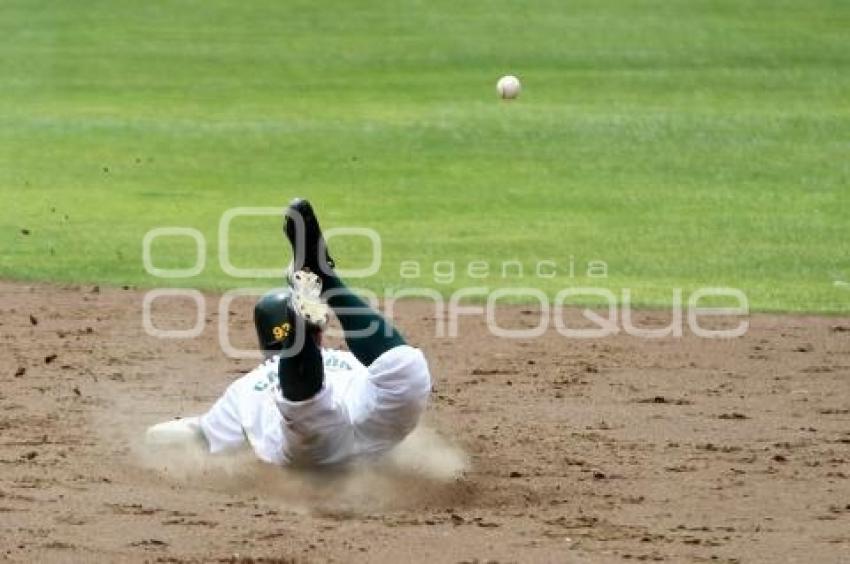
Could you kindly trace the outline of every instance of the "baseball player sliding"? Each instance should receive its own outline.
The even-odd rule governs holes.
[[[427,363],[420,349],[409,346],[389,321],[359,298],[337,277],[316,216],[308,200],[296,199],[288,206],[283,230],[293,250],[293,263],[287,273],[288,287],[262,295],[254,309],[255,328],[266,362],[232,383],[206,414],[169,421],[149,427],[146,438],[149,444],[167,445],[198,441],[214,454],[248,444],[260,459],[273,464],[327,465],[390,450],[414,429],[427,403],[431,385]],[[342,327],[349,352],[321,348],[322,331],[328,321],[329,309],[334,311]]]

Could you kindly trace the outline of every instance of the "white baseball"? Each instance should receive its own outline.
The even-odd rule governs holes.
[[[521,86],[519,79],[515,76],[511,75],[506,75],[499,79],[496,86],[497,92],[501,98],[510,100],[516,98],[520,94]]]

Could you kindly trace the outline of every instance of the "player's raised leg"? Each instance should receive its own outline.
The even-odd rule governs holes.
[[[316,273],[323,284],[323,296],[340,321],[349,350],[368,369],[369,379],[353,382],[345,401],[350,420],[356,429],[359,451],[381,451],[398,442],[414,428],[425,406],[431,387],[430,374],[424,357],[421,351],[408,345],[393,324],[348,288],[336,274],[314,210],[307,200],[298,199],[292,202],[287,210],[284,231],[293,248],[294,263],[292,273],[302,268]]]
[[[308,201],[296,198],[289,206],[286,216],[284,231],[293,249],[294,260],[291,272],[297,272],[301,269],[306,269],[318,275],[322,285],[324,298],[337,316],[344,331],[346,342],[350,350],[363,365],[369,366],[380,356],[391,349],[405,344],[405,340],[393,325],[346,286],[334,271],[334,261],[330,257],[316,214]],[[303,233],[303,237],[299,234],[300,229]]]

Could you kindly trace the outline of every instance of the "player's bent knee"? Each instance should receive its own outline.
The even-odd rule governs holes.
[[[431,379],[427,362],[421,350],[405,345],[401,345],[390,350],[376,360],[369,368],[371,382],[382,392],[415,398],[430,393]]]
[[[367,449],[381,449],[404,438],[417,424],[426,406],[431,387],[431,378],[427,363],[421,351],[405,345],[392,349],[377,359],[369,368],[370,373],[371,393],[364,396],[370,398],[352,413],[352,420]]]
[[[421,352],[417,351],[420,355],[407,367],[407,372],[402,389],[406,400],[412,402],[420,402],[426,400],[430,394],[432,382],[430,373],[427,362]]]
[[[397,355],[389,364],[385,375],[376,377],[374,381],[379,393],[388,405],[394,405],[415,411],[422,409],[430,394],[431,388],[431,377],[429,367],[422,351],[408,346],[396,347]]]

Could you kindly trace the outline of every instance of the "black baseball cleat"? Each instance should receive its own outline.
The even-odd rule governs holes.
[[[289,270],[290,275],[301,270],[305,270],[316,274],[321,277],[333,275],[334,261],[330,256],[316,215],[308,200],[296,198],[288,206],[285,213],[284,233],[290,243],[293,253],[293,263]]]

